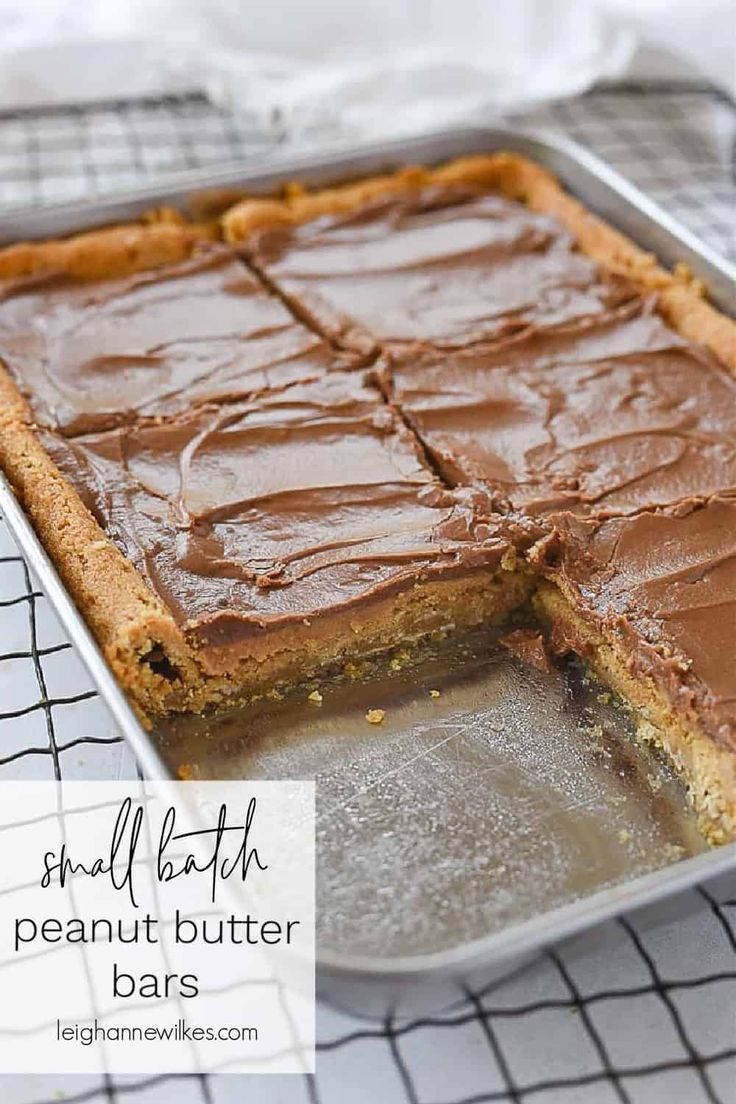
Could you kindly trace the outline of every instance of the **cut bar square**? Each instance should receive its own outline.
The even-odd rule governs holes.
[[[188,255],[175,262],[121,275],[114,271],[105,279],[83,279],[67,271],[52,270],[0,283],[0,358],[29,402],[37,422],[68,435],[96,431],[122,423],[179,414],[198,403],[227,400],[317,376],[329,366],[348,368],[360,359],[347,353],[338,358],[324,340],[297,320],[277,296],[269,292],[233,251],[216,243],[193,243]]]
[[[500,618],[529,592],[527,576],[513,573],[515,560],[502,517],[491,517],[486,495],[444,488],[426,466],[411,434],[359,372],[331,372],[320,379],[260,395],[242,403],[205,407],[158,425],[137,425],[71,439],[45,433],[42,444],[90,509],[102,529],[146,583],[169,627],[157,650],[167,657],[158,708],[197,708],[231,694],[262,691],[285,681],[299,681],[318,669],[438,630]],[[131,659],[120,675],[134,693],[147,673],[145,656]],[[156,629],[140,636],[156,640]]]
[[[684,502],[670,509],[642,512],[630,517],[585,520],[566,513],[555,518],[555,532],[534,552],[546,578],[535,594],[535,605],[550,626],[552,646],[559,652],[572,651],[586,659],[603,680],[637,709],[641,734],[663,747],[686,781],[705,834],[716,843],[736,836],[736,673],[734,669],[734,635],[736,631],[736,495]]]
[[[538,517],[563,509],[595,514],[624,514],[736,488],[736,379],[710,352],[683,339],[657,315],[650,298],[639,298],[616,310],[550,331],[537,331],[503,342],[444,353],[425,349],[406,356],[385,358],[382,369],[383,384],[449,482],[484,486],[515,509]]]
[[[257,229],[243,240],[252,264],[277,288],[299,316],[342,346],[369,353],[379,346],[424,342],[444,349],[515,333],[532,326],[549,326],[601,312],[620,301],[630,290],[625,283],[598,271],[593,261],[575,249],[572,236],[554,220],[467,179],[403,189],[400,193],[365,198],[352,209],[341,209],[312,218]]]
[[[595,316],[645,291],[652,294],[663,317],[683,336],[706,346],[729,367],[736,367],[733,323],[706,300],[702,287],[682,265],[672,273],[563,189],[553,174],[535,162],[510,152],[465,156],[438,167],[409,166],[397,172],[311,192],[295,181],[281,198],[245,198],[222,215],[223,237],[243,248],[253,262],[303,317],[341,344],[366,352],[419,342],[441,348],[455,348]]]

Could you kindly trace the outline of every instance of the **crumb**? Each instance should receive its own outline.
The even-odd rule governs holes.
[[[647,780],[649,784],[651,790],[655,793],[659,792],[662,786],[662,778],[653,773],[648,775]]]
[[[612,696],[610,692],[606,691],[601,693],[597,695],[597,699],[600,703],[604,704],[608,704],[612,701]]]
[[[588,730],[591,736],[595,738],[595,739],[599,739],[603,737],[604,733],[603,727],[600,724],[596,723],[590,726]]]
[[[503,556],[501,560],[501,566],[503,570],[514,571],[517,565],[517,556],[515,550],[510,548]]]
[[[366,660],[360,663],[351,661],[345,664],[343,668],[343,672],[350,680],[358,680],[364,677],[369,672],[369,666]]]
[[[105,549],[110,546],[106,540],[95,540],[90,543],[89,548],[92,550],[101,550]]]
[[[500,638],[499,643],[524,663],[530,665],[543,672],[551,672],[551,665],[546,651],[544,639],[541,634],[528,629],[523,628],[508,633]]]
[[[619,842],[623,844],[630,842],[632,837],[631,832],[625,829],[619,830],[618,836]]]
[[[308,696],[308,700],[313,703],[320,705],[323,701],[323,696],[319,690],[315,689]]]
[[[193,764],[185,763],[180,765],[177,771],[177,777],[182,781],[189,781],[193,779],[197,773],[196,768]]]
[[[382,723],[385,717],[385,710],[381,709],[370,709],[366,712],[365,717],[368,723],[376,725]]]
[[[429,691],[429,695],[431,698],[435,698],[435,699],[440,697],[440,690],[436,689],[430,689]]]
[[[272,700],[277,701],[282,700],[284,695],[277,688],[273,688],[266,692],[266,697]]]
[[[410,653],[402,649],[393,655],[389,662],[390,669],[394,671],[400,671],[410,662],[411,658]]]

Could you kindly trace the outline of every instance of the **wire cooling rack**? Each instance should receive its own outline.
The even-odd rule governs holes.
[[[0,1078],[0,1096],[6,1104],[129,1104],[513,1104],[616,1104],[733,1104],[736,1081],[736,883],[723,878],[666,903],[604,926],[548,953],[506,982],[468,995],[466,1004],[450,1013],[401,1023],[368,1024],[323,1007],[318,1014],[318,1074],[313,1077],[69,1078],[37,1076]],[[160,176],[235,160],[265,161],[287,135],[259,130],[253,119],[218,111],[199,95],[0,114],[0,209],[90,197],[155,182]],[[704,84],[605,86],[575,101],[544,108],[522,121],[559,129],[596,151],[722,254],[734,257],[736,108],[727,97]],[[0,778],[133,778],[138,767],[115,731],[78,658],[0,519]]]
[[[255,118],[218,111],[203,96],[190,95],[132,102],[113,101],[77,108],[32,109],[0,113],[0,209],[90,198],[155,183],[164,175],[235,161],[263,161],[289,137],[276,127],[263,131]],[[653,86],[626,84],[605,86],[577,99],[553,105],[514,120],[563,131],[595,151],[702,238],[731,258],[736,258],[733,212],[736,205],[734,105],[726,95],[707,85],[680,82]]]

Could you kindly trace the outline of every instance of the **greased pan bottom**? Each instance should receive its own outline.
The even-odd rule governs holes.
[[[706,850],[680,785],[660,759],[634,740],[631,720],[577,664],[546,674],[523,664],[496,644],[491,633],[478,631],[424,651],[396,672],[384,659],[364,682],[321,680],[321,705],[308,700],[309,686],[294,691],[279,703],[268,702],[211,717],[177,717],[159,730],[160,751],[173,770],[198,778],[314,778],[318,794],[318,937],[321,948],[347,959],[380,960],[385,966],[429,956],[439,961],[465,947],[541,917],[558,908]],[[371,707],[386,710],[382,724],[370,725],[364,716]],[[394,1012],[407,1010],[405,992],[393,995]]]

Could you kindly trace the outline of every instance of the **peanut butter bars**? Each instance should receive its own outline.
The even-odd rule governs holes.
[[[736,672],[730,645],[736,626],[736,331],[685,270],[671,273],[579,204],[543,168],[510,154],[494,154],[311,192],[295,185],[281,198],[243,199],[222,216],[223,245],[185,224],[157,224],[0,251],[0,460],[114,669],[142,712],[195,709],[301,680],[319,670],[436,631],[501,619],[531,597],[553,650],[576,652],[635,709],[643,735],[662,745],[684,777],[705,833],[714,843],[736,836]]]

